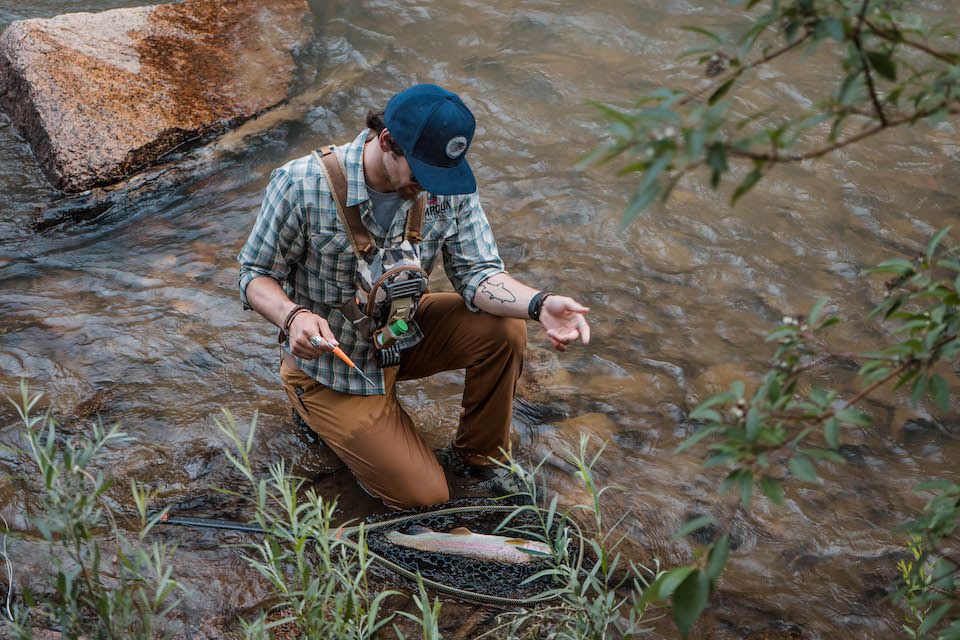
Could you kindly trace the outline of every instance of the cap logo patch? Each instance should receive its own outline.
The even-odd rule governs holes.
[[[455,159],[461,156],[467,148],[467,139],[463,136],[456,136],[448,141],[445,151],[446,155],[451,159]]]

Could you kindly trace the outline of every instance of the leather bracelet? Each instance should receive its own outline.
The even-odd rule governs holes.
[[[288,314],[283,324],[282,331],[285,334],[289,334],[290,328],[292,323],[295,316],[302,312],[309,311],[304,307],[298,305],[291,310]]]
[[[555,295],[551,293],[541,291],[534,296],[531,300],[528,309],[528,314],[531,319],[539,321],[543,303],[548,296]]]

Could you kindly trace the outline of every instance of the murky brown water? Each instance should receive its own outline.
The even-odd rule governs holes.
[[[957,129],[952,123],[901,129],[815,164],[781,168],[735,208],[699,180],[684,183],[667,209],[645,215],[622,234],[617,227],[632,185],[604,170],[575,171],[579,155],[598,146],[604,132],[586,100],[624,105],[657,85],[696,86],[699,70],[675,56],[695,40],[675,27],[689,22],[724,30],[741,18],[737,9],[720,0],[664,3],[651,0],[441,2],[315,2],[322,53],[315,63],[319,79],[330,79],[367,69],[303,118],[239,154],[209,180],[148,202],[128,217],[94,226],[77,225],[39,236],[26,226],[31,206],[53,198],[24,143],[0,121],[0,393],[12,394],[21,375],[46,393],[56,413],[70,424],[80,404],[100,390],[107,421],[121,420],[139,442],[105,459],[123,487],[130,476],[162,488],[162,498],[195,514],[238,515],[203,488],[207,483],[238,484],[218,449],[226,443],[213,421],[225,407],[245,422],[259,410],[258,465],[284,458],[305,474],[317,470],[309,445],[291,430],[277,375],[274,329],[252,312],[242,312],[236,289],[236,255],[255,217],[271,168],[327,142],[353,139],[367,107],[383,105],[394,92],[414,82],[437,82],[459,93],[472,108],[480,124],[471,156],[484,202],[510,273],[536,286],[572,295],[591,307],[595,341],[562,355],[545,397],[557,417],[517,419],[515,442],[522,457],[575,447],[581,432],[612,440],[598,467],[601,479],[624,487],[610,500],[610,514],[626,512],[631,554],[643,561],[657,555],[667,567],[690,559],[695,544],[669,542],[671,533],[696,514],[722,512],[717,473],[702,471],[694,454],[673,455],[673,449],[693,432],[680,413],[737,378],[758,379],[771,353],[762,336],[780,316],[805,312],[819,296],[830,298],[830,311],[850,320],[832,334],[844,349],[872,349],[886,332],[864,317],[878,297],[878,287],[859,275],[862,268],[915,251],[934,230],[956,221],[959,195]],[[904,542],[887,532],[923,505],[911,488],[932,476],[957,480],[956,412],[937,416],[927,404],[914,413],[903,398],[881,397],[873,406],[877,427],[843,434],[845,464],[822,468],[822,488],[788,482],[788,503],[780,509],[758,499],[750,516],[735,523],[735,549],[719,595],[698,627],[701,638],[741,638],[763,628],[800,629],[807,638],[892,638],[900,629],[900,613],[882,599]],[[238,534],[178,531],[177,572],[199,591],[185,606],[197,616],[228,614],[261,598],[264,590],[235,552],[218,546]],[[737,101],[744,113],[775,103],[789,108],[814,103],[831,72],[819,55],[761,73]],[[450,374],[400,388],[430,443],[440,447],[450,436],[459,410],[460,375]],[[0,28],[14,19],[143,4],[126,0],[0,1]],[[344,519],[383,510],[341,473],[318,483],[327,496],[339,494]],[[32,498],[7,481],[0,511],[17,529]],[[10,407],[1,407],[0,444],[16,444],[18,431]],[[951,20],[948,2],[924,2],[925,14]],[[559,478],[556,486],[572,502],[582,493]],[[902,428],[912,418],[934,421],[942,428]],[[823,382],[845,384],[846,374],[823,372]],[[21,576],[35,553],[21,544]],[[549,346],[543,332],[531,330],[532,345]],[[21,471],[7,460],[3,471]]]

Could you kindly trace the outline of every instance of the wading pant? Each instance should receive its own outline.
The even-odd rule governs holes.
[[[363,488],[389,506],[399,508],[435,504],[450,499],[443,470],[399,402],[395,390],[395,381],[423,378],[447,370],[466,369],[461,418],[452,448],[465,462],[480,466],[492,465],[488,457],[501,458],[500,449],[508,450],[515,388],[521,372],[526,339],[525,321],[469,311],[462,297],[453,293],[425,294],[415,317],[425,336],[419,344],[402,352],[400,366],[383,369],[387,394],[370,396],[352,395],[329,389],[291,365],[286,358],[281,365],[281,375],[287,395],[300,415],[352,471]]]

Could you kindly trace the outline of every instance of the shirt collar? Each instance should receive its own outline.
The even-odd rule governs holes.
[[[363,154],[364,146],[371,129],[365,129],[358,137],[344,148],[344,163],[347,176],[347,207],[355,206],[370,199],[365,184],[363,169]]]

